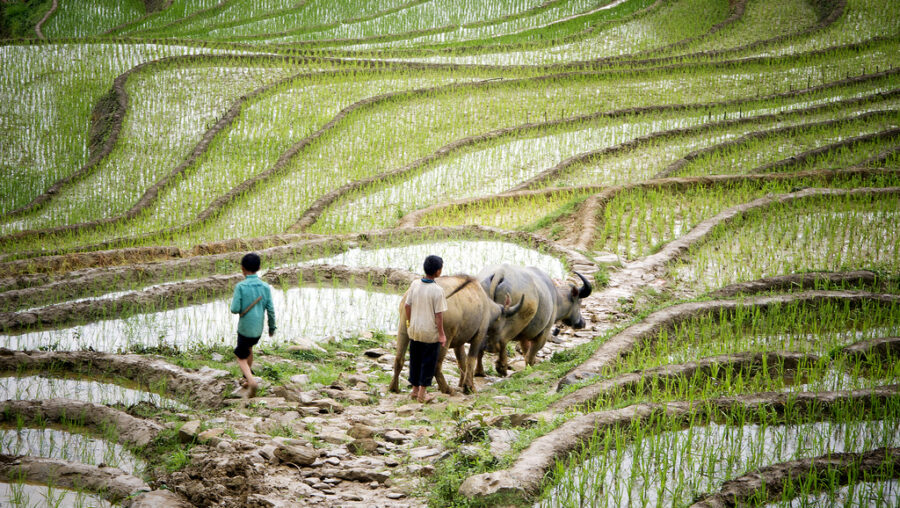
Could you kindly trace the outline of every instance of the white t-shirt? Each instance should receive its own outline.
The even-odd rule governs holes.
[[[419,342],[434,343],[439,342],[439,336],[435,321],[435,314],[447,311],[447,304],[443,289],[436,283],[426,283],[421,280],[416,280],[411,284],[406,297],[406,303],[411,306],[411,315],[407,333],[411,339]]]

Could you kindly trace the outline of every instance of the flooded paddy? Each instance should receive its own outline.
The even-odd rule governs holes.
[[[96,495],[44,485],[36,485],[24,483],[0,483],[0,505],[12,508],[35,508],[49,506],[57,508],[110,508],[114,505]]]
[[[0,347],[19,350],[42,349],[66,351],[92,348],[97,351],[118,352],[157,347],[173,347],[181,349],[203,346],[207,347],[224,346],[234,347],[238,316],[229,312],[230,295],[207,303],[93,322],[66,328],[33,331],[15,335],[0,335]],[[274,287],[272,293],[278,329],[274,338],[264,337],[262,344],[285,343],[301,339],[320,340],[337,335],[349,335],[368,330],[392,331],[396,329],[400,295],[356,288],[328,287],[301,287],[283,290]]]
[[[63,398],[104,405],[121,404],[125,406],[131,406],[142,403],[149,403],[161,408],[186,409],[186,405],[154,393],[126,387],[115,384],[89,379],[82,379],[66,377],[48,377],[44,375],[27,375],[29,376],[0,377],[0,400],[33,400],[57,398]]]
[[[861,506],[900,506],[900,480],[890,480],[883,482],[861,482],[841,487],[829,492],[824,492],[795,498],[788,501],[766,504],[766,508],[840,507]]]
[[[0,428],[0,448],[3,454],[17,456],[22,455],[58,459],[92,465],[105,464],[139,477],[145,466],[144,462],[136,457],[122,446],[112,441],[73,432],[47,427],[49,428]]]
[[[853,452],[900,445],[900,428],[897,421],[880,421],[807,423],[795,425],[753,425],[736,426],[713,424],[676,431],[655,433],[651,430],[642,430],[631,444],[621,435],[609,438],[597,456],[564,473],[557,485],[544,500],[534,506],[543,507],[594,506],[660,506],[687,505],[700,494],[718,490],[723,482],[763,466],[797,459],[814,457],[830,452]]]
[[[354,267],[379,266],[404,269],[417,273],[422,272],[422,263],[427,255],[434,254],[441,256],[444,260],[443,274],[447,275],[464,273],[475,275],[485,267],[496,264],[506,263],[540,267],[552,277],[559,279],[565,278],[567,272],[562,262],[554,256],[547,254],[512,243],[496,241],[475,241],[461,240],[433,242],[395,247],[372,249],[355,248],[333,256],[304,261],[302,265],[322,264],[343,265]]]

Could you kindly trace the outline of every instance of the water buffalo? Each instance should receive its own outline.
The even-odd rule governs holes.
[[[480,363],[483,341],[490,327],[517,313],[521,306],[501,306],[490,299],[476,280],[469,276],[458,275],[437,278],[436,283],[444,289],[448,309],[443,314],[443,324],[447,340],[446,347],[440,348],[435,373],[435,379],[442,393],[453,393],[442,373],[442,365],[448,349],[454,349],[460,372],[459,386],[467,393],[475,392],[474,377],[475,370],[482,371]],[[397,344],[393,375],[389,389],[393,392],[399,392],[398,380],[400,372],[403,367],[409,340],[406,327],[404,307],[405,295],[400,304],[400,322],[397,337]],[[470,343],[467,358],[465,358],[464,345]]]
[[[536,355],[546,342],[556,321],[560,321],[574,328],[583,328],[585,323],[580,310],[580,300],[590,295],[592,288],[588,280],[580,274],[575,273],[583,282],[581,289],[571,284],[558,288],[548,275],[536,267],[522,267],[505,264],[486,267],[477,277],[488,296],[495,302],[519,301],[522,307],[515,316],[497,323],[485,337],[485,350],[500,353],[495,367],[499,375],[506,376],[507,370],[506,344],[512,340],[519,341],[528,366],[534,364]]]

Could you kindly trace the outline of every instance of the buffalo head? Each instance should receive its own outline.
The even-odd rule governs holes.
[[[557,313],[558,319],[562,321],[563,323],[576,329],[584,328],[585,322],[581,314],[580,302],[584,298],[588,297],[592,291],[592,287],[589,281],[584,276],[577,272],[574,272],[581,280],[583,284],[581,288],[570,284],[570,288],[566,295],[562,308],[558,309]]]

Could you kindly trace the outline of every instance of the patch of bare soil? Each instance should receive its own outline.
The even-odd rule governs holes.
[[[871,481],[878,479],[886,480],[900,477],[900,448],[880,448],[875,450],[858,453],[835,453],[808,459],[801,459],[767,466],[732,480],[725,482],[719,491],[702,497],[691,506],[697,508],[723,508],[743,505],[752,499],[758,504],[760,500],[775,501],[782,500],[782,493],[789,484],[802,481],[806,482],[815,477],[823,481],[819,484],[846,485],[854,478],[865,477]]]
[[[879,276],[874,272],[863,270],[846,272],[817,272],[777,276],[753,281],[732,284],[710,293],[709,296],[715,298],[732,298],[741,294],[754,294],[772,291],[783,292],[812,289],[826,285],[831,286],[849,286],[860,289],[864,288],[875,289],[879,287]]]

